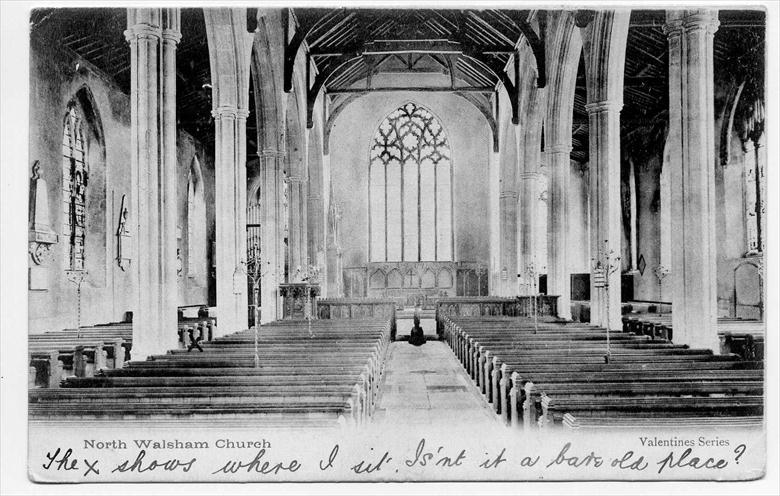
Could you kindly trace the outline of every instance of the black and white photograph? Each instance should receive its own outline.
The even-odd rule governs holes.
[[[523,491],[607,492],[594,481],[698,481],[664,493],[771,494],[777,488],[777,6],[768,3],[3,3],[3,415],[19,417],[11,430],[4,424],[3,463],[11,456],[22,472],[6,494],[86,494],[102,483],[371,483],[367,491],[410,491],[382,483],[534,482]],[[97,492],[154,491],[142,484]],[[214,492],[232,493],[229,485],[211,485]],[[177,490],[200,494],[199,484]]]

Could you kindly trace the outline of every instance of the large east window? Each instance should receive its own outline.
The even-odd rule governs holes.
[[[446,134],[438,119],[425,108],[410,101],[389,114],[381,123],[374,136],[370,152],[369,181],[369,248],[371,261],[449,261],[453,259],[452,175],[451,152]]]

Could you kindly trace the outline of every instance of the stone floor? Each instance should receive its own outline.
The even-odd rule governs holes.
[[[376,409],[373,418],[379,425],[385,424],[406,425],[410,424],[467,423],[471,427],[498,425],[498,418],[484,399],[446,344],[440,341],[429,341],[418,348],[405,342],[390,343],[384,376]]]

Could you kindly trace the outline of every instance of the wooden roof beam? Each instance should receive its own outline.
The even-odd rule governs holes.
[[[545,51],[544,34],[546,27],[546,11],[540,10],[537,15],[539,26],[539,34],[534,30],[532,25],[528,21],[528,14],[522,11],[513,11],[510,10],[502,12],[510,18],[520,31],[531,49],[536,61],[537,71],[537,87],[542,88],[546,86],[546,60]]]
[[[329,95],[361,94],[368,92],[396,92],[403,91],[426,92],[453,92],[474,93],[489,94],[494,92],[495,88],[490,86],[480,87],[466,86],[468,87],[456,87],[444,86],[440,87],[432,86],[427,86],[411,87],[406,86],[402,87],[383,87],[361,88],[341,88],[343,89],[329,88],[327,91]]]
[[[317,75],[312,86],[308,91],[307,98],[307,129],[313,127],[313,117],[314,105],[318,95],[325,85],[326,82],[340,69],[347,64],[361,57],[360,52],[354,51],[355,52],[344,53],[321,70]]]
[[[327,15],[321,16],[328,10],[324,9],[307,9],[297,13],[298,25],[292,38],[290,39],[286,28],[285,32],[284,65],[284,92],[289,93],[292,89],[292,82],[295,62],[300,47],[312,29],[316,27],[318,23],[329,17]],[[289,9],[285,9],[285,28],[288,27]]]
[[[465,28],[467,23],[468,12],[463,12],[460,17],[459,25],[459,29],[456,35],[463,48],[463,55],[476,61],[490,71],[495,78],[501,82],[506,90],[511,104],[512,114],[512,121],[515,125],[519,124],[518,108],[519,104],[518,91],[519,85],[515,85],[501,66],[496,63],[495,59],[480,52],[476,46],[467,41]],[[519,70],[517,63],[515,70]],[[516,75],[516,80],[520,79]]]

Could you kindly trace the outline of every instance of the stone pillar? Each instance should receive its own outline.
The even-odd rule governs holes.
[[[525,171],[520,174],[520,201],[518,225],[519,237],[518,272],[521,276],[520,294],[525,295],[531,295],[536,293],[537,283],[537,273],[539,269],[536,258],[536,238],[539,189],[538,182],[539,172],[526,165]]]
[[[308,256],[310,264],[319,266],[323,271],[325,267],[325,255],[324,248],[325,244],[324,237],[324,223],[325,223],[323,198],[319,192],[313,192],[310,187],[309,193],[307,214],[308,218]],[[322,281],[327,280],[323,278]]]
[[[548,83],[546,98],[546,118],[544,126],[545,153],[548,172],[547,294],[558,295],[558,316],[565,319],[571,319],[570,299],[570,277],[568,263],[568,199],[573,111],[577,69],[582,47],[582,41],[574,22],[574,11],[555,11],[549,13],[545,43]]]
[[[249,82],[253,34],[246,32],[247,13],[245,8],[203,9],[212,78],[212,112],[215,128],[215,178],[216,264],[217,334],[222,335],[246,329],[248,325],[246,220],[247,192],[246,165],[246,120],[248,115]]]
[[[308,255],[307,230],[307,208],[306,179],[300,176],[289,176],[287,180],[289,187],[289,213],[290,217],[289,224],[290,273],[292,282],[299,282],[297,272],[299,268],[304,271],[309,264]]]
[[[621,229],[620,190],[620,111],[623,102],[605,101],[586,104],[586,109],[589,116],[589,129],[590,141],[589,145],[590,167],[589,182],[591,239],[590,244],[592,263],[605,273],[608,286],[599,283],[592,273],[590,280],[590,293],[591,297],[590,322],[595,325],[615,330],[622,328],[621,315],[621,280],[620,259],[622,235]]]
[[[500,224],[501,237],[500,240],[500,257],[499,276],[501,282],[499,286],[501,296],[510,296],[517,295],[517,275],[516,271],[517,263],[517,218],[518,196],[516,191],[502,190],[499,196]],[[516,167],[516,164],[511,164],[510,167]]]
[[[260,167],[260,173],[262,178],[261,195],[263,206],[261,250],[264,260],[268,262],[266,274],[262,277],[261,288],[261,323],[267,323],[281,318],[279,289],[279,284],[283,282],[284,272],[284,252],[280,242],[284,223],[282,218],[284,153],[277,150],[267,149],[259,151]]]
[[[216,274],[218,335],[223,335],[248,328],[246,256],[246,153],[245,141],[247,110],[227,106],[221,106],[211,111],[215,121],[215,183],[216,199],[215,206],[216,228]]]
[[[568,250],[568,202],[570,155],[572,148],[570,144],[551,144],[546,147],[547,163],[549,174],[548,197],[547,278],[547,294],[560,296],[558,303],[558,316],[565,319],[571,319],[570,300],[570,279],[567,254]]]
[[[328,268],[327,277],[327,298],[333,298],[343,297],[343,254],[341,240],[341,225],[343,213],[342,204],[334,201],[332,190],[330,190],[330,201],[328,211],[327,253],[326,254]]]
[[[589,159],[590,241],[591,270],[590,287],[591,300],[590,319],[592,324],[615,330],[621,329],[621,264],[620,260],[622,240],[621,211],[620,114],[623,104],[623,79],[630,10],[604,10],[596,12],[593,20],[582,31],[587,79],[587,103],[585,107],[589,117]],[[595,275],[596,269],[606,275],[606,287],[603,280]]]
[[[535,84],[529,91],[527,111],[525,117],[526,124],[523,140],[523,150],[521,168],[519,174],[519,185],[520,201],[518,217],[518,272],[521,276],[520,294],[529,295],[536,294],[538,286],[538,274],[540,267],[536,256],[537,238],[539,190],[539,174],[541,135],[541,123],[544,113],[544,89],[536,89]]]
[[[717,320],[717,278],[715,224],[716,215],[714,124],[714,105],[713,36],[718,26],[717,11],[709,9],[667,11],[667,22],[664,28],[669,40],[669,128],[668,139],[670,155],[669,169],[671,190],[670,199],[672,224],[671,233],[672,258],[671,277],[673,284],[673,314],[674,342],[718,350]]]
[[[501,270],[500,266],[501,258],[501,238],[500,195],[500,159],[497,153],[491,152],[489,156],[489,205],[488,220],[490,228],[490,243],[488,289],[490,295],[499,295],[501,290]]]
[[[176,125],[175,60],[176,46],[180,38],[178,9],[128,9],[128,29],[124,32],[131,49],[131,192],[132,202],[131,215],[135,217],[133,244],[136,257],[131,270],[134,278],[133,293],[133,359],[142,359],[153,353],[162,353],[177,346],[176,207]]]

